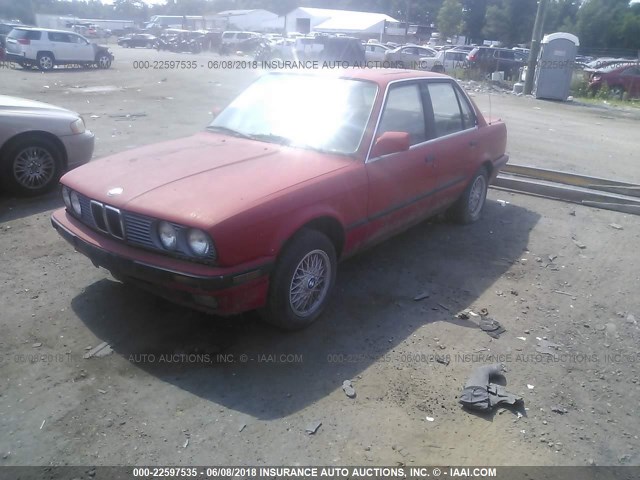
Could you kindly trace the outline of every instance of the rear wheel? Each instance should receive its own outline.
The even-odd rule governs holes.
[[[50,139],[33,136],[29,136],[20,139],[10,146],[3,154],[0,165],[0,179],[4,187],[12,193],[23,196],[35,196],[47,192],[55,187],[62,173],[63,159],[62,153],[59,149]]]
[[[451,218],[455,221],[462,224],[468,224],[477,221],[481,216],[482,210],[485,204],[488,186],[488,173],[486,167],[481,167],[475,175],[470,183],[456,203],[450,208],[449,213]]]
[[[55,60],[52,54],[48,53],[39,53],[37,56],[37,64],[39,69],[43,71],[49,71],[53,69],[55,65]]]
[[[337,263],[334,245],[325,235],[314,230],[302,230],[289,242],[278,261],[271,278],[268,302],[262,313],[266,321],[285,330],[298,330],[306,327],[315,321],[323,312],[335,282]]]

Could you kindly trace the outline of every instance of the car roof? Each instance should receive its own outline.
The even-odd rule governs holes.
[[[346,69],[325,69],[312,71],[306,70],[280,70],[273,72],[276,74],[288,73],[304,75],[313,75],[334,77],[353,80],[361,80],[373,82],[383,87],[394,81],[431,78],[452,80],[449,76],[433,72],[401,69],[384,69],[362,68],[348,68]]]
[[[50,32],[61,33],[69,33],[79,35],[75,32],[66,30],[52,29],[36,27],[30,27],[21,26],[14,28],[17,30],[38,31]]]

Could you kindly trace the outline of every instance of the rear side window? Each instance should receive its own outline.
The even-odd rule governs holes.
[[[57,32],[48,32],[48,37],[50,41],[55,42],[72,43],[70,35],[65,33]]]
[[[41,32],[40,31],[13,29],[7,38],[18,39],[40,40],[41,36]]]
[[[458,132],[463,130],[463,121],[456,93],[453,86],[449,83],[428,83],[428,89],[433,109],[435,132],[435,137],[440,137]]]
[[[477,123],[476,117],[473,109],[465,96],[461,92],[459,89],[455,89],[458,99],[462,114],[463,126],[464,129],[467,129],[475,127]]]

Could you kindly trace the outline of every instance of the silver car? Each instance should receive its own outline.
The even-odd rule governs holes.
[[[94,134],[85,128],[84,122],[79,114],[60,107],[21,98],[0,95],[0,183],[4,189],[21,196],[34,196],[53,189],[64,172],[87,162],[91,159],[94,148]]]

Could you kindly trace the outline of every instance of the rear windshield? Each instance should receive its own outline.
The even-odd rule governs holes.
[[[20,39],[39,40],[41,37],[41,32],[32,30],[13,29],[7,38]]]

